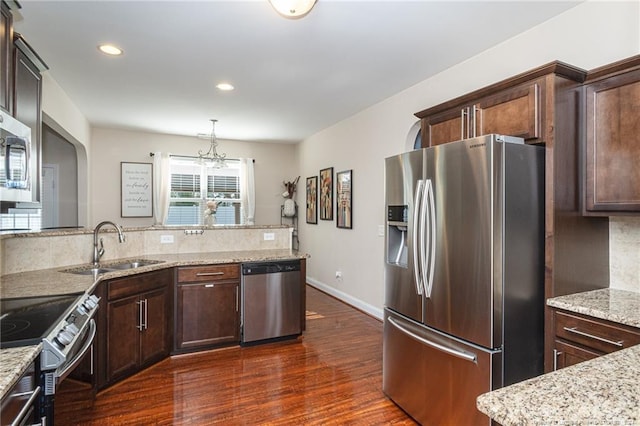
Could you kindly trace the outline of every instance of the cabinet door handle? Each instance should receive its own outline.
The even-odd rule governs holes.
[[[145,331],[148,327],[148,299],[144,299],[144,304],[143,302],[144,309],[144,313],[143,317],[144,321],[143,326]]]
[[[236,303],[236,312],[240,311],[239,310],[239,291],[237,285],[235,289]]]
[[[200,272],[196,273],[196,276],[219,276],[224,275],[224,272]]]
[[[136,302],[136,303],[138,306],[138,325],[135,327],[140,331],[144,330],[143,329],[143,301],[141,300]]]
[[[624,340],[617,341],[613,341],[608,339],[597,336],[578,330],[577,327],[563,327],[565,331],[589,338],[609,344],[622,348]]]
[[[553,357],[554,355],[553,364],[553,371],[556,371],[558,368],[558,358],[562,353],[563,352],[556,350],[558,349],[553,349]]]
[[[205,284],[204,287],[207,288],[214,288],[215,286],[215,284]]]

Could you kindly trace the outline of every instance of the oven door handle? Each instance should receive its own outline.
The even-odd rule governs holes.
[[[72,370],[79,364],[83,357],[92,345],[95,338],[97,328],[94,319],[90,319],[88,336],[83,345],[76,355],[74,359],[69,362],[60,372],[56,374],[56,378],[58,383],[65,379]]]

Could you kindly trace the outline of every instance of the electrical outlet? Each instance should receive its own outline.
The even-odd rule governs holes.
[[[385,234],[384,225],[378,225],[378,236],[380,237],[384,237]]]
[[[275,240],[275,234],[273,233],[264,233],[263,235],[264,241],[271,241]]]
[[[341,271],[337,271],[336,270],[335,275],[336,280],[342,280],[342,273]]]
[[[161,235],[160,242],[162,244],[167,244],[174,243],[174,236],[172,235]]]

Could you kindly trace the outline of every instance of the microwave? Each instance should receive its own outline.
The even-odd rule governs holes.
[[[31,143],[31,129],[7,113],[0,111],[0,201],[21,202],[32,202],[32,197]]]

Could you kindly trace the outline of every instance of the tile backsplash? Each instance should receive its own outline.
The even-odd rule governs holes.
[[[640,292],[640,217],[632,216],[627,217],[610,217],[610,288]]]
[[[101,261],[107,261],[122,258],[138,257],[148,255],[252,250],[291,249],[291,229],[286,227],[271,227],[262,227],[214,228],[190,235],[186,235],[183,229],[139,229],[125,230],[126,242],[119,243],[116,232],[105,230],[99,234],[103,241],[105,251]],[[91,263],[93,253],[93,235],[90,231],[82,232],[75,231],[68,233],[60,232],[40,235],[34,234],[11,237],[7,236],[0,239],[0,249],[1,257],[0,274],[5,274]],[[264,239],[264,233],[273,234],[273,239]],[[170,243],[162,242],[162,238],[174,241]]]

